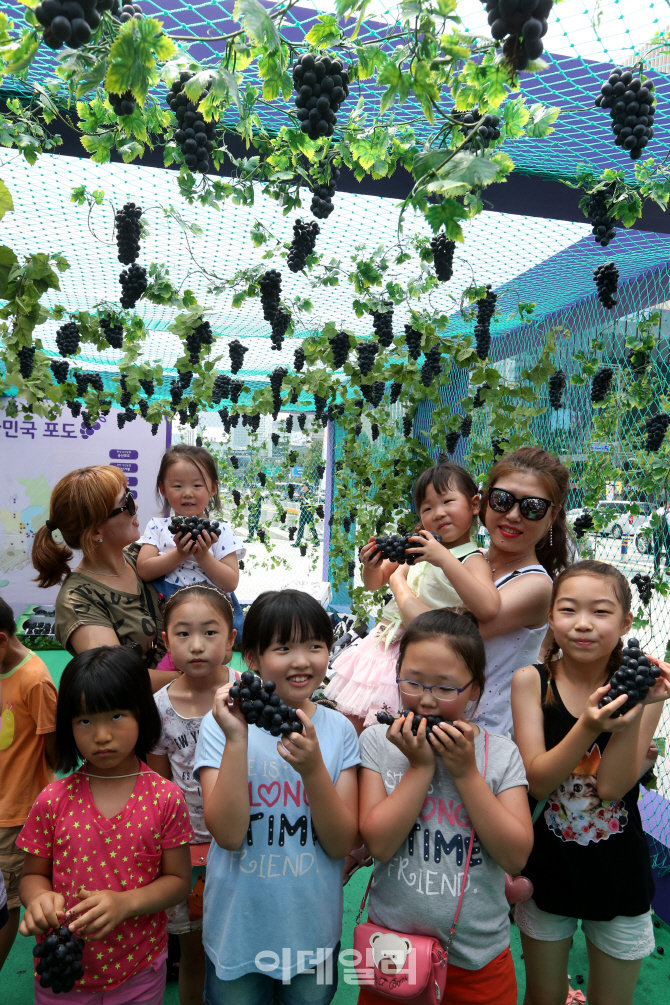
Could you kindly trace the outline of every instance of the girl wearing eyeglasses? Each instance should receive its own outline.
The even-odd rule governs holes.
[[[134,553],[127,547],[139,539],[140,531],[135,502],[122,470],[110,465],[99,465],[72,471],[62,478],[51,492],[49,519],[34,537],[32,556],[40,587],[50,587],[62,583],[56,602],[55,634],[59,641],[72,655],[101,646],[132,645],[149,668],[153,668],[163,653],[161,639],[162,625],[158,594],[150,584],[143,583],[137,574]],[[150,669],[156,687],[163,687],[169,678]],[[69,569],[74,548],[84,553],[74,570]]]
[[[531,852],[533,836],[524,766],[516,746],[507,737],[487,733],[467,718],[467,708],[475,706],[485,687],[485,650],[474,620],[445,609],[420,614],[401,638],[396,684],[403,713],[388,730],[379,724],[366,729],[360,737],[361,767],[359,774],[359,831],[375,860],[368,910],[369,921],[400,934],[434,936],[448,951],[447,985],[449,1005],[464,1005],[469,1002],[517,1005],[517,987],[509,944],[509,907],[505,894],[505,872],[519,873]],[[475,835],[457,928],[450,939],[473,828]],[[427,737],[425,717],[414,737],[411,728],[415,716],[436,716],[443,720]],[[358,1005],[378,1005],[383,999],[362,987]]]

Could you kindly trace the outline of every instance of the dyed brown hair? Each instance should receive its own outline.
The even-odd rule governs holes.
[[[52,531],[45,525],[36,532],[32,549],[32,563],[38,573],[37,580],[39,587],[46,588],[59,583],[70,575],[68,563],[72,557],[72,549],[81,549],[90,561],[94,554],[93,533],[108,517],[113,508],[119,491],[127,488],[126,476],[119,468],[109,465],[100,465],[74,470],[62,478],[53,489],[50,499],[49,522],[59,530],[65,543],[61,544],[54,539]]]
[[[483,694],[485,685],[486,654],[483,641],[474,615],[465,608],[444,608],[425,612],[411,621],[400,642],[400,648],[395,677],[399,677],[407,648],[410,644],[426,640],[443,639],[465,663],[479,689],[478,704]]]
[[[478,494],[478,488],[471,476],[463,467],[449,462],[440,462],[426,470],[417,478],[413,490],[414,505],[417,516],[420,521],[420,508],[425,500],[427,491],[431,484],[437,493],[443,493],[450,489],[460,492],[469,499]],[[416,529],[420,529],[421,523],[419,522]]]
[[[626,617],[631,610],[632,604],[632,595],[628,581],[619,570],[609,564],[591,560],[585,560],[575,563],[561,573],[554,582],[549,610],[554,608],[560,589],[565,582],[578,576],[585,575],[608,580],[612,585],[616,597],[622,609],[622,616]],[[560,645],[553,639],[544,658],[544,666],[547,674],[548,684],[545,705],[553,704],[554,699],[553,674],[552,663],[560,651]],[[606,671],[608,681],[619,665],[623,646],[621,637],[611,652]]]
[[[199,583],[180,588],[165,603],[163,614],[163,629],[167,633],[169,625],[176,611],[187,602],[194,599],[201,599],[222,616],[227,625],[229,632],[233,630],[233,612],[231,603],[225,593],[212,585]]]
[[[170,468],[176,463],[182,460],[190,461],[198,471],[205,482],[209,482],[215,491],[205,512],[209,512],[211,508],[219,509],[221,505],[218,487],[218,474],[215,462],[212,456],[205,448],[186,444],[178,443],[166,450],[161,460],[156,482],[156,497],[162,505],[166,502],[161,489]]]
[[[569,488],[569,474],[566,468],[558,459],[541,448],[523,447],[506,455],[493,465],[489,473],[487,487],[482,496],[481,521],[485,524],[488,501],[488,492],[502,479],[516,471],[528,472],[537,476],[544,486],[547,496],[559,511],[549,531],[538,543],[535,550],[539,562],[553,579],[568,563],[566,516],[564,508]]]

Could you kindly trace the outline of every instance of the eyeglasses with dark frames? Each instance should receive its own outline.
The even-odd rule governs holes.
[[[522,517],[531,521],[538,521],[545,517],[550,508],[554,505],[552,501],[541,497],[529,496],[518,498],[508,491],[500,488],[494,488],[489,491],[488,503],[493,511],[500,513],[508,513],[517,502]]]

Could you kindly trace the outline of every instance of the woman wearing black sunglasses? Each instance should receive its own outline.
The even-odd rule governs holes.
[[[526,447],[513,452],[500,459],[491,469],[487,488],[484,492],[480,517],[491,535],[487,556],[495,583],[500,592],[501,606],[498,617],[480,627],[487,654],[486,687],[480,703],[476,722],[493,732],[507,734],[512,730],[511,697],[512,674],[529,660],[536,661],[548,628],[547,617],[554,576],[568,564],[565,505],[569,487],[568,471],[559,460],[541,449]]]
[[[136,550],[129,548],[140,536],[135,500],[120,469],[109,464],[75,470],[61,479],[51,494],[49,520],[35,535],[32,556],[40,587],[47,587],[63,583],[56,600],[55,636],[67,650],[74,654],[104,645],[133,645],[148,667],[152,668],[163,653],[157,649],[161,639],[162,622],[157,591],[139,579],[135,566]],[[78,565],[71,572],[69,563],[73,556],[72,548],[84,552]],[[162,672],[155,685],[163,687],[169,678]],[[58,530],[64,544],[53,537]]]

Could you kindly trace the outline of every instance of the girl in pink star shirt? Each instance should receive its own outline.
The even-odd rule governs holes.
[[[190,889],[191,869],[189,847],[192,832],[187,808],[178,786],[150,770],[143,760],[159,739],[161,726],[151,690],[149,674],[133,651],[124,647],[100,647],[77,655],[64,671],[58,696],[56,733],[59,753],[59,770],[74,772],[47,786],[39,795],[16,842],[27,854],[19,895],[26,909],[19,931],[42,939],[49,930],[64,925],[86,941],[82,962],[85,972],[72,991],[72,981],[57,986],[48,972],[35,980],[35,1005],[78,1003],[82,1005],[160,1005],[164,995],[167,951],[167,917],[164,910],[186,899]]]

